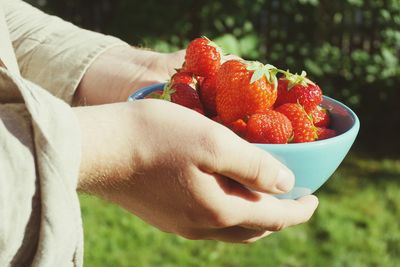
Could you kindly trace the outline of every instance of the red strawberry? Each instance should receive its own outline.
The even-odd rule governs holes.
[[[293,130],[292,125],[289,119],[283,114],[273,110],[268,110],[261,114],[255,114],[250,117],[247,123],[247,127],[246,138],[249,142],[257,143],[261,143],[282,144],[288,143],[293,134]]]
[[[306,76],[306,72],[303,71],[301,75],[293,74],[286,72],[285,78],[280,78],[278,82],[278,96],[275,105],[277,107],[283,104],[288,103],[298,103],[302,105],[307,113],[314,109],[322,102],[322,92],[318,85],[309,80]]]
[[[317,127],[317,133],[318,137],[317,140],[322,140],[326,139],[331,138],[337,135],[337,132],[334,130],[322,127]]]
[[[197,81],[193,74],[189,72],[178,71],[171,77],[170,84],[172,85],[181,83],[190,85],[191,86],[195,89],[197,88]]]
[[[308,114],[312,117],[314,125],[317,127],[329,127],[330,123],[330,117],[329,113],[327,109],[320,107],[322,106],[318,106]]]
[[[229,125],[229,128],[238,135],[242,137],[244,137],[247,130],[247,124],[244,120],[240,119],[233,122]]]
[[[160,98],[186,107],[194,110],[204,115],[204,110],[202,105],[198,94],[196,90],[194,90],[191,86],[187,84],[179,83],[180,84],[169,85],[167,84],[164,89],[164,91]]]
[[[206,77],[210,76],[215,75],[220,66],[221,55],[220,50],[217,45],[206,38],[202,37],[203,38],[197,38],[190,42],[186,50],[185,61],[184,66],[184,70],[192,73],[199,76]]]
[[[218,70],[221,64],[221,50],[215,43],[204,37],[198,38],[191,41],[186,49],[184,69],[195,74],[199,76],[206,77],[214,75]]]
[[[200,86],[203,82],[205,78],[201,76],[196,76],[196,78],[198,82],[198,83]]]
[[[211,117],[215,116],[217,114],[216,109],[216,105],[215,101],[216,95],[216,76],[210,76],[206,78],[201,82],[199,92],[201,100],[207,114]]]
[[[313,124],[311,119],[300,104],[294,103],[287,103],[275,109],[277,111],[283,114],[291,121],[294,133],[293,140],[294,143],[310,142],[315,140],[317,137],[316,128]]]
[[[277,79],[276,77],[277,69],[271,65],[264,65],[258,62],[247,62],[235,60],[230,60],[222,64],[217,74],[216,83],[217,92],[216,99],[216,110],[222,121],[226,124],[228,124],[239,119],[245,119],[246,117],[256,113],[262,113],[268,109],[271,108],[277,97]]]

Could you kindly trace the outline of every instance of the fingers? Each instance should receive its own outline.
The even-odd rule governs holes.
[[[245,228],[238,226],[232,226],[234,227],[230,227],[222,229],[215,230],[211,232],[208,238],[209,239],[219,240],[220,241],[232,243],[251,243],[256,241],[271,234],[273,232],[268,231],[258,230],[256,230]]]
[[[187,229],[179,234],[186,238],[192,240],[215,240],[232,243],[251,243],[258,240],[271,234],[273,232],[267,231],[250,229],[239,226],[234,226],[230,227],[216,229],[190,229],[192,230]]]
[[[302,198],[298,200],[279,200],[270,196],[256,203],[248,201],[246,205],[236,203],[232,203],[231,210],[236,210],[232,216],[242,217],[243,222],[237,225],[230,226],[226,225],[219,228],[209,228],[206,230],[196,230],[192,231],[187,235],[183,236],[190,239],[211,239],[234,243],[251,243],[269,235],[274,232],[280,231],[288,227],[303,223],[309,220],[318,205],[318,199],[311,195]]]
[[[312,195],[303,197],[298,200],[279,200],[266,194],[262,199],[256,203],[248,201],[242,201],[240,210],[244,218],[246,218],[240,225],[247,228],[274,231],[279,231],[288,227],[304,223],[308,221],[315,211],[318,205],[318,199]]]
[[[217,230],[230,228],[238,226],[255,231],[259,234],[251,238],[260,237],[261,233],[266,231],[273,232],[279,231],[288,227],[307,222],[311,217],[315,211],[318,205],[318,199],[312,195],[301,198],[297,200],[279,199],[268,194],[249,191],[242,187],[242,189],[238,188],[236,184],[230,184],[221,176],[204,174],[201,179],[206,186],[201,188],[199,191],[208,192],[208,197],[201,201],[203,208],[202,209],[202,227],[208,227]],[[225,237],[223,241],[244,240],[244,235],[250,239],[249,235],[250,231],[245,234],[235,234],[235,237],[229,240]]]
[[[217,137],[217,146],[213,169],[212,171],[221,175],[226,176],[244,185],[249,188],[259,191],[268,193],[279,194],[288,192],[293,188],[294,182],[294,175],[290,170],[270,154],[259,148],[245,141],[239,137],[233,134],[225,132],[222,137]]]

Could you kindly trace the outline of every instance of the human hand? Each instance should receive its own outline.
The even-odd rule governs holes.
[[[231,242],[252,242],[281,229],[308,221],[318,204],[317,197],[309,196],[296,200],[279,200],[271,195],[287,192],[293,187],[294,179],[293,174],[284,166],[267,153],[248,143],[223,126],[214,122],[195,112],[166,101],[149,99],[135,102],[74,109],[81,123],[83,139],[83,157],[81,169],[80,189],[97,195],[116,203],[151,224],[166,232],[171,232],[192,239],[213,239]]]
[[[137,90],[146,86],[153,84],[166,82],[174,73],[176,68],[180,68],[184,61],[185,50],[181,50],[173,53],[161,53],[132,47],[118,46],[107,50],[96,59],[87,70],[80,83],[74,97],[74,106],[85,105],[93,105],[120,102],[126,101],[129,96]]]

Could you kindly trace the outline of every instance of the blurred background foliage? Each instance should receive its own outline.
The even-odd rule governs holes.
[[[317,192],[321,204],[314,218],[308,224],[290,229],[249,246],[237,246],[208,241],[195,242],[162,233],[149,226],[118,208],[92,197],[80,196],[85,229],[85,266],[220,266],[224,267],[259,266],[307,267],[334,266],[365,267],[400,266],[400,183],[400,143],[398,138],[400,125],[400,0],[282,0],[223,0],[219,1],[203,0],[145,0],[26,0],[43,10],[61,17],[85,28],[117,36],[132,44],[166,52],[184,48],[191,39],[204,35],[216,41],[228,52],[299,72],[304,69],[323,89],[325,94],[341,100],[353,108],[361,119],[361,131],[355,147],[335,174],[322,189]]]
[[[247,59],[254,59],[296,72],[307,71],[312,79],[319,83],[327,95],[341,100],[355,109],[361,119],[362,127],[358,144],[358,148],[377,155],[397,155],[400,150],[400,142],[386,142],[390,140],[397,140],[398,134],[396,130],[400,125],[400,67],[399,63],[400,49],[400,0],[344,0],[340,1],[322,0],[256,0],[252,1],[240,0],[213,1],[209,0],[174,0],[170,1],[152,0],[143,1],[129,0],[30,0],[30,2],[53,14],[60,16],[85,28],[117,36],[134,45],[149,47],[159,51],[173,51],[184,48],[188,41],[199,36],[205,35],[219,43],[227,52],[236,54]]]

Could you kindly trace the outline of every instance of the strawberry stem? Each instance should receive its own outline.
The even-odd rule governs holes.
[[[207,40],[208,41],[208,45],[214,47],[221,56],[225,55],[225,53],[221,47],[217,45],[214,41],[211,41],[208,37],[204,36],[200,37],[203,38]]]

